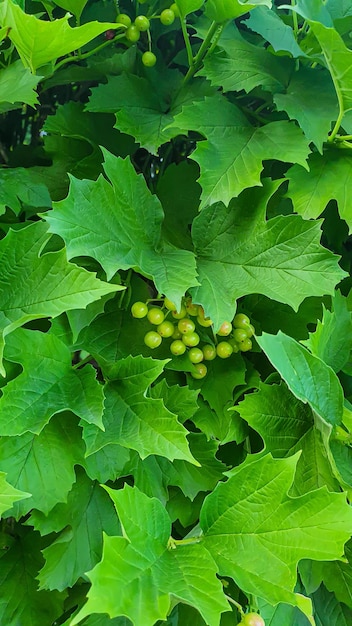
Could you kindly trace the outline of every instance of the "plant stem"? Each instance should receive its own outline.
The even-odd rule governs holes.
[[[244,614],[244,612],[242,606],[236,601],[232,598],[226,594],[224,594],[226,599],[237,608],[241,616],[241,618]]]
[[[175,549],[179,546],[186,545],[194,544],[198,543],[202,541],[202,536],[194,536],[196,537],[192,537],[179,540],[170,537],[168,543],[168,549]]]
[[[186,48],[189,67],[190,69],[193,65],[193,55],[189,37],[187,30],[187,25],[185,17],[184,19],[181,19],[181,24],[182,32],[185,43]]]
[[[210,27],[207,34],[198,51],[193,61],[193,62],[184,78],[182,87],[184,87],[199,69],[203,60],[207,53],[213,37],[217,30],[219,25],[215,22],[213,22]]]
[[[297,38],[298,30],[299,30],[298,23],[298,17],[296,11],[293,10],[292,12],[293,26],[294,33],[296,38]],[[291,0],[291,5],[293,8],[296,4],[296,2],[295,0]]]
[[[348,141],[352,140],[352,135],[339,135],[335,137],[336,142],[341,142]]]
[[[343,104],[342,102],[341,93],[337,92],[339,103],[340,110],[338,118],[332,131],[330,135],[327,140],[329,144],[330,143],[334,142],[336,136],[341,125],[344,114]]]
[[[77,369],[83,365],[87,364],[88,363],[92,360],[92,357],[89,353],[89,355],[74,365],[73,364],[72,369]]]
[[[104,42],[92,50],[79,56],[73,56],[67,57],[63,59],[55,65],[53,73],[66,64],[70,62],[78,62],[87,58],[98,52],[113,42],[115,42],[120,39],[124,38],[124,34],[122,34],[117,36],[113,39]]]

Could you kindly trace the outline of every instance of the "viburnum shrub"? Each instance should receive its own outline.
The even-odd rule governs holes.
[[[287,4],[265,0],[119,0],[0,0],[0,330],[0,626],[344,626],[352,623],[352,320],[351,264],[352,96],[352,0],[295,0]]]

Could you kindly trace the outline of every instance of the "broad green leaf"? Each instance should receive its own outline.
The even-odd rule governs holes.
[[[350,540],[346,546],[345,555],[348,562],[339,561],[327,562],[320,564],[322,579],[326,588],[330,591],[334,593],[338,601],[342,602],[352,610],[352,557],[351,542]]]
[[[14,502],[27,498],[28,498],[32,495],[28,493],[15,488],[10,484],[6,480],[7,473],[0,471],[0,517],[7,511],[11,508]]]
[[[293,73],[289,84],[284,93],[276,93],[274,96],[274,101],[278,109],[286,111],[290,119],[296,119],[309,142],[314,142],[320,153],[323,153],[323,143],[327,140],[331,127],[331,122],[337,119],[338,115],[338,102],[332,81],[329,74],[326,70],[317,71],[307,67],[302,66],[299,70]],[[309,177],[313,175],[309,170]]]
[[[16,540],[9,549],[1,556],[0,579],[0,622],[5,626],[17,626],[21,625],[32,626],[38,626],[38,624],[51,624],[63,613],[63,596],[57,592],[38,591],[39,584],[36,579],[38,571],[43,565],[44,560],[40,550],[42,546],[39,533],[33,531],[23,532],[16,536]]]
[[[117,444],[137,451],[142,459],[152,454],[156,454],[167,457],[171,460],[182,459],[198,464],[191,455],[186,437],[187,431],[178,421],[176,416],[166,409],[161,399],[150,398],[145,395],[149,386],[163,371],[166,361],[159,361],[148,358],[130,356],[117,362],[106,371],[109,381],[105,388],[105,402],[103,418],[105,432],[101,431],[92,424],[83,424],[83,436],[87,446],[88,455],[97,451],[109,444]]]
[[[348,361],[352,347],[352,322],[351,313],[348,309],[347,300],[338,290],[333,300],[333,307],[332,312],[324,308],[323,318],[322,321],[318,320],[316,329],[314,333],[310,333],[309,339],[302,342],[314,355],[318,357],[328,365],[336,372],[340,371]]]
[[[87,3],[87,0],[54,0],[55,4],[68,11],[72,13],[78,18],[80,17],[84,8]]]
[[[334,594],[328,592],[323,585],[313,595],[313,602],[317,625],[318,626],[348,626],[351,624],[352,616],[352,610],[343,604],[338,602]]]
[[[233,404],[234,388],[245,384],[245,375],[246,371],[245,364],[242,358],[238,353],[225,360],[217,359],[207,364],[208,370],[207,376],[201,381],[197,381],[194,385],[200,386],[200,392],[202,396],[207,402],[216,416],[216,428],[213,424],[213,433],[222,444],[238,439],[238,417],[228,410]]]
[[[191,157],[199,164],[201,173],[199,182],[202,187],[202,207],[220,201],[228,204],[232,198],[238,196],[243,189],[261,184],[260,175],[263,168],[262,160],[273,159],[280,159],[286,162],[297,163],[305,167],[309,150],[307,141],[302,132],[296,125],[284,120],[272,122],[260,128],[253,127],[238,108],[219,94],[215,96],[206,97],[203,101],[184,106],[181,114],[176,115],[173,125],[185,132],[195,130],[205,135],[206,141],[200,141]]]
[[[42,222],[37,222],[18,231],[10,230],[0,243],[0,259],[2,270],[3,289],[0,300],[0,330],[2,337],[0,345],[0,362],[2,360],[4,337],[17,328],[30,320],[45,317],[55,317],[63,312],[71,309],[84,308],[90,303],[109,293],[120,290],[121,286],[108,284],[97,280],[94,274],[67,262],[65,248],[57,252],[49,253],[39,256],[49,237],[47,230],[47,225]],[[4,376],[4,370],[1,364],[0,373]]]
[[[75,482],[65,504],[57,504],[47,517],[42,513],[34,511],[26,523],[32,526],[44,536],[54,532],[59,534],[42,552],[45,559],[45,564],[39,573],[38,577],[40,588],[50,590],[57,589],[61,591],[68,587],[72,587],[78,579],[101,559],[104,532],[109,535],[119,534],[120,526],[111,500],[100,486],[87,478],[83,471],[79,471]]]
[[[16,437],[0,437],[0,468],[7,472],[8,480],[17,488],[32,494],[31,498],[14,504],[11,514],[17,518],[28,513],[31,509],[35,508],[47,515],[52,508],[59,502],[65,502],[72,485],[75,480],[74,465],[83,462],[84,448],[80,432],[73,415],[68,413],[60,415],[52,419],[39,436],[29,433]]]
[[[247,0],[208,0],[205,12],[210,19],[220,23],[237,18],[258,6],[264,6],[271,8],[272,4],[272,0],[251,0],[251,2],[247,2]]]
[[[293,394],[300,400],[308,403],[314,412],[325,422],[329,424],[338,424],[342,422],[343,406],[343,392],[339,380],[334,371],[319,358],[313,355],[304,347],[292,338],[280,332],[276,335],[264,334],[256,339],[266,355],[285,381]]]
[[[140,272],[148,277],[152,277],[158,290],[177,303],[188,288],[197,284],[194,255],[189,251],[178,249],[162,238],[161,232],[163,217],[163,211],[159,200],[150,193],[142,176],[137,174],[129,160],[118,159],[105,151],[105,171],[111,182],[102,177],[95,181],[82,181],[72,178],[68,197],[60,202],[54,204],[54,210],[46,215],[51,231],[61,236],[65,241],[69,258],[80,256],[91,256],[101,264],[109,279],[120,269],[138,268]]]
[[[295,215],[279,216],[265,221],[266,206],[278,185],[265,182],[264,189],[249,190],[245,192],[227,208],[221,204],[215,204],[203,210],[193,223],[192,235],[197,255],[197,264],[200,286],[192,290],[194,302],[200,302],[218,329],[224,320],[231,320],[234,316],[237,299],[243,295],[260,293],[280,302],[288,304],[296,310],[302,301],[308,296],[332,293],[335,285],[344,275],[331,252],[321,247],[320,242],[321,233],[319,222],[308,222]]]
[[[22,435],[27,431],[38,435],[54,414],[66,410],[70,410],[86,422],[95,424],[98,428],[103,428],[102,419],[104,398],[102,385],[97,381],[95,369],[89,365],[74,371],[71,364],[72,357],[68,348],[54,334],[22,329],[18,329],[8,338],[5,350],[5,357],[12,362],[21,363],[23,372],[5,386],[0,401],[0,434],[9,436]]]
[[[260,614],[265,621],[265,624],[269,624],[271,626],[307,626],[311,623],[305,615],[295,607],[282,603],[279,604],[274,607],[268,603],[259,598],[258,601],[258,605],[260,610]]]
[[[258,86],[267,91],[282,91],[287,85],[289,77],[293,69],[292,61],[284,57],[277,57],[262,48],[252,44],[241,38],[235,38],[231,40],[220,41],[219,50],[205,58],[204,68],[198,73],[208,78],[213,86],[222,87],[224,92],[233,91],[239,92],[243,90],[247,93]]]
[[[292,10],[298,13],[305,19],[309,20],[323,24],[327,27],[332,27],[333,25],[331,16],[325,2],[322,2],[322,0],[296,0],[294,5],[282,4],[279,9],[285,9]]]
[[[92,90],[92,94],[85,110],[91,112],[102,112],[116,113],[116,126],[120,131],[134,136],[141,145],[151,152],[156,154],[159,146],[179,134],[178,129],[171,126],[174,116],[181,111],[182,106],[201,100],[214,91],[205,80],[196,80],[186,89],[182,88],[183,75],[175,71],[163,75],[162,80],[155,84],[145,78],[125,73],[119,76],[109,77],[107,84],[99,86]]]
[[[51,199],[47,188],[34,173],[32,169],[28,169],[16,167],[16,168],[0,169],[0,193],[1,197],[0,210],[0,214],[4,213],[8,206],[17,215],[24,209],[28,207],[40,208],[42,209],[51,207]]]
[[[201,8],[204,2],[204,0],[176,0],[176,3],[179,10],[180,14],[183,18],[189,14],[196,11]]]
[[[9,29],[8,37],[16,47],[23,63],[27,67],[34,73],[40,67],[78,49],[108,29],[116,29],[120,27],[117,23],[90,22],[76,28],[71,28],[68,23],[69,15],[53,21],[43,21],[32,15],[26,14],[13,0],[4,0],[0,5],[0,25]]]
[[[256,595],[274,605],[281,601],[299,607],[311,620],[311,605],[309,599],[293,592],[296,581],[297,563],[303,558],[310,558],[314,560],[339,559],[343,552],[343,546],[350,534],[352,512],[346,502],[345,494],[328,492],[325,488],[292,499],[287,493],[292,483],[298,456],[285,459],[273,459],[269,454],[258,459],[254,459],[232,470],[228,481],[217,486],[213,493],[206,497],[200,514],[200,524],[204,534],[204,545],[218,564],[220,576],[231,576],[244,592]]]
[[[221,613],[229,608],[222,592],[222,585],[216,577],[216,568],[213,559],[202,545],[183,545],[173,550],[167,548],[171,530],[171,521],[163,506],[157,499],[149,498],[137,489],[125,485],[123,490],[116,491],[106,488],[116,507],[123,530],[123,537],[104,537],[103,559],[88,575],[93,584],[88,594],[88,601],[72,621],[71,625],[77,624],[85,616],[98,611],[106,613],[112,618],[121,615],[128,617],[135,626],[153,626],[158,619],[165,620],[171,606],[171,593],[176,602],[184,602],[196,608],[209,626],[219,626]]]
[[[29,70],[22,64],[21,60],[18,60],[4,68],[0,70],[0,102],[17,103],[19,108],[25,103],[34,107],[38,102],[37,92],[35,90],[42,77],[40,76],[33,76]]]
[[[246,22],[246,26],[263,37],[267,41],[271,44],[275,52],[282,51],[289,52],[294,58],[304,56],[306,56],[296,41],[294,33],[291,27],[284,22],[277,14],[266,6],[258,6],[255,10],[251,11],[249,19]]]
[[[270,452],[276,457],[285,457],[302,451],[298,460],[294,483],[290,491],[291,495],[300,495],[326,485],[329,489],[339,491],[339,485],[332,475],[331,469],[319,431],[314,426],[313,416],[310,408],[295,398],[282,382],[281,385],[266,385],[262,384],[258,393],[247,394],[242,402],[236,408],[242,418],[246,420],[252,428],[260,434],[265,444],[265,452]]]
[[[193,415],[198,409],[197,399],[199,394],[198,390],[192,390],[187,386],[171,385],[170,387],[164,379],[150,388],[150,396],[153,398],[158,398],[162,399],[166,408],[173,413],[177,414],[178,420],[182,423],[188,420],[192,420]]]
[[[125,467],[129,461],[131,452],[129,449],[114,444],[110,444],[105,446],[95,453],[85,458],[82,464],[89,477],[93,480],[97,480],[101,483],[104,483],[110,480],[114,480],[118,477],[126,475]]]
[[[352,109],[352,89],[351,85],[352,77],[352,51],[347,48],[342,38],[334,28],[328,28],[321,23],[311,22],[311,27],[322,49],[326,63],[332,77],[339,102],[340,113],[342,114]]]
[[[352,229],[352,211],[346,191],[350,187],[352,176],[352,158],[348,151],[342,150],[329,149],[324,151],[324,155],[312,154],[308,161],[309,173],[298,165],[292,166],[286,175],[289,181],[287,196],[291,198],[296,212],[306,219],[314,219],[322,213],[329,201],[336,199],[340,216],[347,222],[350,233]]]

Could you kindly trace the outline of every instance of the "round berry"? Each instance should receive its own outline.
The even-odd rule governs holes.
[[[186,347],[184,343],[180,340],[174,340],[170,345],[170,350],[172,354],[177,356],[180,355],[184,354],[185,350],[186,352]]]
[[[222,336],[227,336],[231,333],[232,329],[232,325],[231,323],[232,322],[224,321],[217,332],[217,335]]]
[[[188,354],[189,358],[192,363],[199,363],[203,361],[204,357],[203,351],[196,347],[194,347],[189,350]]]
[[[246,352],[252,349],[252,341],[247,337],[245,340],[238,343],[239,350],[242,352]]]
[[[143,32],[148,30],[150,26],[150,23],[148,18],[144,15],[141,15],[137,16],[134,22],[134,24],[138,29],[139,31]]]
[[[233,321],[233,326],[236,328],[242,328],[246,329],[249,325],[250,324],[250,320],[248,316],[244,314],[236,314]]]
[[[233,348],[231,344],[228,342],[223,341],[218,344],[216,348],[217,355],[222,359],[229,358],[233,352]]]
[[[138,301],[133,304],[131,308],[131,313],[134,318],[141,319],[145,317],[147,315],[148,311],[148,307],[145,303],[141,302]]]
[[[175,327],[174,332],[172,336],[173,339],[180,339],[182,338],[182,334],[181,333],[178,329],[178,328]]]
[[[198,345],[200,340],[200,338],[198,334],[194,332],[192,332],[183,335],[182,340],[185,345],[189,347],[193,347]]]
[[[175,328],[171,321],[165,320],[162,323],[157,326],[157,332],[163,337],[167,338],[172,337],[175,330]]]
[[[130,17],[126,14],[121,13],[121,14],[118,15],[116,19],[116,22],[125,26],[128,28],[131,24],[132,22]]]
[[[243,626],[265,626],[265,623],[263,619],[259,614],[251,612],[244,615],[240,624]]]
[[[174,22],[175,18],[175,13],[170,9],[166,9],[161,12],[160,16],[160,20],[163,25],[168,26],[172,24]]]
[[[126,37],[130,42],[135,43],[140,39],[140,32],[138,28],[133,24],[131,26],[126,29],[125,34]]]
[[[207,369],[206,365],[202,363],[197,363],[199,364],[195,364],[195,371],[191,372],[192,377],[196,379],[201,379],[205,377],[207,373]]]
[[[194,305],[190,299],[186,304],[186,308],[188,315],[197,317],[199,312],[199,308],[195,303]]]
[[[164,321],[164,317],[165,317],[163,312],[160,308],[154,307],[149,310],[147,314],[147,317],[151,324],[158,325],[159,325]]]
[[[238,343],[242,342],[248,338],[247,331],[244,329],[240,328],[236,328],[233,333],[233,336],[236,342],[237,341]]]
[[[116,31],[112,29],[108,29],[110,30],[105,31],[104,36],[106,40],[111,40],[115,38],[116,32]]]
[[[185,317],[186,317],[187,311],[186,313],[186,309],[184,305],[181,305],[179,312],[175,311],[177,310],[172,310],[172,316],[176,319],[181,319]]]
[[[182,318],[178,323],[178,329],[182,334],[186,334],[191,333],[195,330],[195,325],[193,321],[191,319],[187,318]]]
[[[164,299],[164,305],[168,310],[172,311],[176,311],[176,306],[171,300],[166,297]]]
[[[176,3],[174,3],[170,6],[170,10],[172,10],[175,15],[175,17],[180,17],[180,14],[179,9]]]
[[[147,51],[143,53],[142,58],[142,62],[145,67],[153,67],[156,63],[157,59],[154,53],[150,51]]]
[[[216,348],[213,346],[209,344],[207,344],[203,346],[202,351],[203,351],[204,359],[210,361],[215,359],[216,357]]]
[[[234,353],[238,353],[239,351],[239,345],[234,338],[229,338],[228,341],[232,347]]]
[[[147,332],[144,338],[144,341],[145,345],[152,349],[159,347],[162,341],[162,337],[157,332],[153,331],[148,331],[150,332]]]

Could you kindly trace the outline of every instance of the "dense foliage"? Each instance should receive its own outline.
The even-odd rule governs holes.
[[[351,207],[352,153],[352,0],[292,0],[292,7],[268,0],[119,0],[0,0],[0,319],[1,339],[0,362],[0,622],[2,626],[232,626],[347,626],[352,623],[352,375]]]

